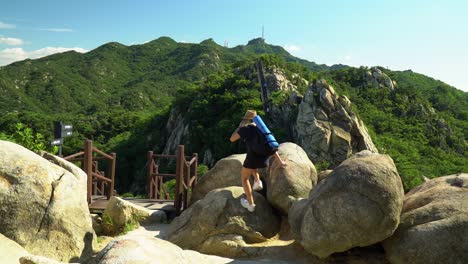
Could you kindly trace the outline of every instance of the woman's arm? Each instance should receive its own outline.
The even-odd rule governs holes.
[[[236,140],[240,139],[240,135],[237,133],[239,129],[239,126],[232,134],[230,138],[230,141],[233,142],[238,141]]]
[[[283,168],[287,166],[287,163],[283,161],[278,153],[278,151],[276,151],[274,155],[280,162],[281,166],[282,168],[283,166]]]

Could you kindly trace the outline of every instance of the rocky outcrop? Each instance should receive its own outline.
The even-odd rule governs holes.
[[[369,150],[376,153],[378,152],[364,124],[351,110],[351,102],[345,95],[341,96],[336,93],[333,87],[327,84],[325,80],[319,80],[312,84],[301,78],[297,74],[290,77],[280,68],[274,66],[264,67],[260,64],[256,64],[258,70],[262,69],[263,77],[259,77],[263,85],[261,95],[266,94],[267,100],[265,104],[267,114],[266,118],[267,122],[281,140],[295,142],[303,148],[311,160],[315,163],[325,162],[330,163],[332,168],[336,166],[354,153],[364,150]],[[163,153],[168,154],[174,153],[178,144],[188,144],[188,137],[190,129],[190,125],[185,118],[186,113],[190,112],[190,107],[184,110],[172,108],[165,130],[168,135]],[[201,151],[203,163],[210,165],[214,163],[213,157],[217,157],[219,153],[213,153],[213,146],[208,146]],[[244,74],[250,79],[257,78],[256,71],[252,70],[240,74]],[[305,87],[309,85],[307,92],[303,97],[298,87]]]
[[[313,187],[317,182],[317,173],[315,167],[309,159],[301,147],[293,143],[282,143],[279,148],[279,153],[282,158],[288,165],[283,169],[278,159],[274,158],[270,160],[271,164],[266,178],[267,192],[267,199],[272,206],[279,210],[282,214],[286,215],[292,202],[300,198],[306,198]]]
[[[108,204],[103,213],[101,227],[104,235],[115,235],[121,233],[124,228],[126,224],[135,224],[137,225],[141,223],[159,223],[167,221],[167,217],[165,212],[160,210],[150,210],[140,206],[134,204],[124,200],[118,197],[112,196],[110,199]]]
[[[96,241],[86,199],[86,181],[82,181],[87,176],[72,164],[67,162],[68,170],[58,166],[19,145],[4,141],[0,141],[0,215],[7,217],[0,217],[0,233],[13,240],[26,249],[29,253],[48,257],[62,261],[85,260],[92,256],[92,244]]]
[[[259,170],[260,176],[264,179],[267,186],[267,198],[271,204],[286,215],[291,202],[299,198],[307,197],[310,191],[317,181],[317,173],[315,167],[300,146],[293,143],[284,143],[280,145],[279,153],[289,165],[282,169],[277,159],[273,158],[270,159],[271,163],[268,171],[264,170]],[[245,158],[245,154],[235,154],[218,161],[215,166],[202,177],[199,180],[192,194],[191,199],[192,203],[203,198],[211,190],[232,186],[241,186],[240,176],[243,162]]]
[[[173,154],[176,152],[178,144],[183,144],[181,143],[185,141],[183,139],[189,135],[189,125],[184,123],[184,113],[180,112],[175,106],[171,111],[165,130],[168,135],[167,143],[164,147],[163,154]]]
[[[270,67],[262,67],[264,79],[264,83],[268,100],[267,99],[268,115],[272,126],[282,128],[285,135],[288,140],[292,140],[292,131],[293,127],[290,120],[293,119],[297,111],[297,104],[302,100],[302,96],[299,92],[297,88],[298,85],[302,85],[307,86],[308,82],[304,79],[300,78],[297,74],[293,76],[293,80],[289,80],[283,70],[277,67],[272,66]]]
[[[227,187],[232,186],[242,186],[241,181],[241,173],[242,165],[245,159],[246,154],[235,154],[228,157],[222,159],[217,162],[213,168],[208,171],[205,175],[199,179],[195,187],[191,196],[191,203],[201,199],[209,192],[214,189]]]
[[[248,250],[248,244],[253,243],[264,242],[279,232],[279,219],[273,214],[272,209],[264,197],[254,191],[254,199],[256,204],[256,208],[254,212],[250,212],[241,206],[240,199],[244,194],[242,187],[229,187],[227,188],[214,190],[208,193],[203,199],[196,202],[192,205],[171,223],[167,237],[169,241],[185,249],[191,249],[208,254],[213,254],[226,257],[245,256],[255,253]]]
[[[279,91],[288,92],[297,91],[296,86],[289,80],[288,79],[285,74],[280,68],[276,67],[268,67],[264,69],[264,71],[265,81],[269,90],[270,93],[275,91]],[[303,80],[304,83],[307,83],[307,80]]]
[[[310,85],[304,99],[300,105],[294,129],[295,131],[295,140],[305,151],[314,163],[329,161],[333,167],[339,164],[353,154],[363,150],[368,150],[375,153],[378,152],[370,137],[366,128],[362,122],[351,110],[351,104],[348,98],[336,94],[332,86],[328,85],[325,80],[319,80],[315,84]]]
[[[407,263],[429,263],[465,263],[468,259],[468,173],[456,174],[433,179],[418,186],[406,194],[400,224],[395,234],[383,243],[387,257],[392,264]]]
[[[335,252],[342,252],[355,247],[365,247],[381,241],[392,235],[398,225],[402,208],[404,192],[400,177],[392,160],[389,156],[371,153],[370,151],[364,151],[354,155],[335,168],[329,176],[315,187],[310,194],[309,198],[295,203],[290,210],[288,218],[294,235],[307,251],[322,258],[326,257]]]
[[[206,149],[208,150],[205,150],[202,161],[202,163],[210,167],[212,167],[215,162],[214,158],[213,157],[212,151],[210,149]]]
[[[389,76],[384,73],[380,69],[376,67],[371,67],[365,74],[365,79],[368,85],[372,86],[376,86],[380,88],[386,88],[392,91],[394,90],[396,86],[396,82],[392,80]]]

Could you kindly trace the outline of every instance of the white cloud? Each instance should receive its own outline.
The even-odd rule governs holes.
[[[346,55],[344,58],[345,61],[351,61],[352,60],[352,56],[350,55]]]
[[[65,52],[67,51],[74,50],[78,52],[83,53],[88,52],[88,50],[82,48],[76,47],[72,48],[56,47],[47,47],[41,49],[30,51],[26,51],[21,48],[9,48],[0,50],[0,66],[6,65],[11,63],[17,61],[28,59],[35,59],[47,56],[52,54]]]
[[[13,45],[21,45],[23,44],[23,40],[16,38],[4,37],[0,35],[0,44]]]
[[[0,65],[4,65],[14,61],[26,59],[27,57],[27,55],[25,51],[21,48],[9,48],[1,50],[0,51]]]
[[[287,45],[283,47],[285,48],[285,49],[290,52],[297,52],[302,50],[302,48],[298,46],[294,45]]]
[[[0,29],[9,29],[16,28],[16,26],[12,24],[10,24],[4,23],[0,21]]]
[[[74,30],[67,28],[44,28],[39,30],[43,31],[58,32],[71,32]]]

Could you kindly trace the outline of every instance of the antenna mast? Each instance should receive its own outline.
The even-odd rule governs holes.
[[[262,38],[264,41],[264,27],[262,24]]]

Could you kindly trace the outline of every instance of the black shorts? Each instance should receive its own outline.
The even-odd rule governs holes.
[[[267,167],[267,161],[269,157],[270,156],[264,156],[256,154],[252,152],[248,151],[244,162],[242,166],[246,168],[253,169],[263,168]]]

